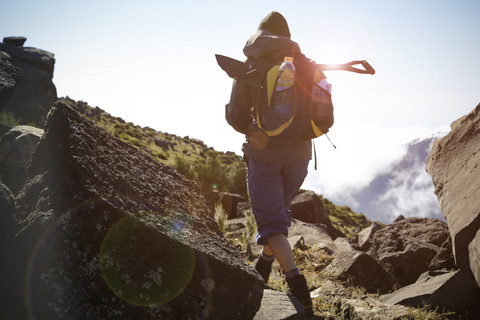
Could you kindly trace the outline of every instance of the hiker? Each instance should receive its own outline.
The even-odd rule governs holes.
[[[254,262],[254,266],[267,284],[272,268],[272,263],[276,258],[284,272],[290,292],[303,304],[307,316],[313,316],[312,303],[306,280],[295,264],[293,252],[287,238],[292,216],[290,210],[291,202],[301,186],[307,174],[307,167],[312,155],[312,150],[311,140],[299,140],[287,141],[275,136],[268,137],[259,130],[251,114],[256,102],[260,88],[252,86],[245,82],[234,81],[230,103],[226,107],[226,117],[228,122],[238,131],[246,133],[246,140],[242,149],[247,166],[247,184],[253,213],[257,223],[258,230],[257,243],[263,246],[261,254]],[[279,12],[271,12],[261,21],[257,31],[247,42],[243,50],[247,58],[245,63],[253,68],[260,61],[266,61],[281,64],[285,57],[293,57],[296,67],[306,63],[313,66],[314,62],[302,54],[297,43],[291,40],[288,24],[284,17]]]

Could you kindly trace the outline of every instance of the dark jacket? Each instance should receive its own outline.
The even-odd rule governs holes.
[[[264,60],[275,63],[281,63],[285,56],[293,57],[296,65],[303,64],[311,64],[315,62],[305,57],[301,52],[298,44],[287,37],[274,34],[266,30],[260,29],[247,41],[243,51],[247,58],[246,62],[251,68],[255,68],[255,64]],[[294,164],[303,164],[308,162],[311,158],[311,140],[289,141],[276,137],[269,137],[268,143],[265,149],[260,150],[252,148],[246,141],[242,149],[246,157],[250,157],[258,161],[273,163]],[[233,87],[230,102],[226,109],[226,116],[227,120],[237,131],[246,133],[246,126],[253,121],[252,115],[258,94],[257,90],[261,90],[245,83],[235,81]]]

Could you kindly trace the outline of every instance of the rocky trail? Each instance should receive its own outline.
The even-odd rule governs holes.
[[[0,111],[14,111],[23,91],[17,88],[20,78],[42,73],[41,94],[34,97],[18,111],[25,119],[44,109],[49,109],[43,129],[28,125],[0,126],[0,242],[3,262],[0,266],[2,286],[0,316],[4,319],[303,319],[303,311],[297,300],[286,293],[281,274],[276,267],[267,285],[251,266],[251,261],[261,250],[252,240],[249,203],[240,195],[223,192],[207,195],[202,193],[198,185],[151,155],[112,135],[65,101],[53,102],[53,55],[44,51],[24,48],[22,39],[12,38],[0,45]],[[293,219],[289,239],[310,286],[316,319],[480,319],[480,168],[480,104],[471,113],[453,122],[451,132],[434,143],[426,168],[432,177],[438,199],[447,223],[433,218],[405,218],[401,216],[388,226],[374,222],[347,234],[339,229],[339,221],[333,221],[320,195],[301,189],[292,206]],[[218,203],[226,210],[226,220],[221,225],[214,219]]]

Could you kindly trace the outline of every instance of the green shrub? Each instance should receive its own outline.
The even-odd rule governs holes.
[[[190,163],[183,158],[177,157],[176,156],[174,160],[175,162],[174,167],[177,171],[185,176],[191,175],[190,169],[191,171]]]

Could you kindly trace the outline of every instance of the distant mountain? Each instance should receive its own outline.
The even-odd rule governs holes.
[[[378,175],[365,187],[349,194],[349,204],[354,211],[363,213],[371,220],[389,224],[400,214],[406,217],[432,217],[445,220],[439,206],[438,201],[434,193],[434,187],[430,176],[425,169],[426,160],[428,156],[434,141],[445,134],[436,134],[436,135],[422,140],[418,139],[409,143],[406,152],[402,158],[394,163],[384,172]],[[337,198],[333,198],[337,202],[347,202]]]

